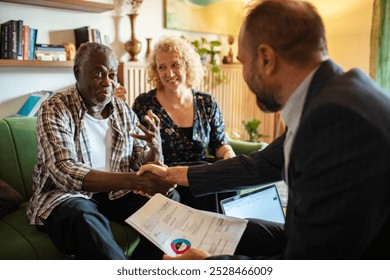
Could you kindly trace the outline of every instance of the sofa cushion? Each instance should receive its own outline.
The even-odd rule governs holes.
[[[4,216],[17,208],[23,201],[23,197],[13,188],[5,182],[4,181],[0,179],[0,218]]]
[[[32,179],[33,169],[36,163],[37,159],[36,125],[37,120],[34,116],[30,118],[8,118],[4,119],[7,123],[10,129],[13,139],[16,154],[19,165],[20,170],[20,174],[23,184],[23,192],[19,191],[15,185],[13,185],[11,181],[6,181],[10,184],[22,194],[24,194],[27,200],[31,197],[32,193]]]
[[[29,223],[26,217],[26,209],[27,203],[24,202],[14,211],[3,217],[0,221],[0,230],[1,234],[0,245],[2,251],[1,256],[2,259],[22,259],[26,260],[33,259],[41,259],[45,260],[50,259],[64,259],[65,254],[56,248],[46,233],[40,231],[34,226],[29,225]]]
[[[0,172],[0,178],[5,181],[14,188],[27,200],[22,179],[20,172],[20,167],[17,158],[14,144],[10,128],[8,124],[4,119],[0,119],[0,133],[1,137],[0,146],[0,161],[1,165]]]

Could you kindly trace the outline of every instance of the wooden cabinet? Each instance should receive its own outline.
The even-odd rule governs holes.
[[[14,3],[31,5],[36,6],[49,7],[56,8],[73,10],[99,13],[107,11],[113,10],[114,8],[113,0],[111,4],[104,3],[91,1],[75,0],[1,0],[0,2],[7,2]]]
[[[278,117],[272,113],[264,113],[258,108],[254,94],[250,91],[242,77],[242,68],[241,64],[232,64],[228,65],[221,65],[221,71],[227,78],[227,82],[213,86],[206,82],[212,80],[213,74],[209,71],[204,82],[199,89],[204,92],[209,92],[215,97],[224,117],[226,132],[238,132],[243,140],[249,138],[244,128],[242,121],[250,120],[254,118],[261,121],[260,133],[270,136],[261,140],[270,143],[278,132],[277,126],[278,122]],[[151,88],[147,81],[147,75],[145,69],[145,65],[142,65],[130,62],[125,62],[119,76],[120,81],[122,82],[127,91],[127,103],[131,106],[137,96],[141,93],[149,91]]]

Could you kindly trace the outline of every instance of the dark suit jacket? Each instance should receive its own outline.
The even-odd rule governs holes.
[[[289,197],[285,228],[287,244],[282,258],[290,259],[390,259],[390,101],[389,94],[380,89],[366,74],[355,69],[346,73],[329,59],[323,63],[315,74],[310,85],[299,127],[291,151],[289,169]],[[253,184],[280,179],[280,172],[283,165],[283,135],[269,145],[265,150],[251,154],[249,157],[241,156],[209,166],[190,167],[188,174],[191,191],[197,195],[217,191],[236,189],[241,185]]]

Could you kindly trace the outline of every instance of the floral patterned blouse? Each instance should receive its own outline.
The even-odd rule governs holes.
[[[147,125],[144,118],[150,108],[161,120],[160,129],[164,159],[164,163],[168,165],[175,165],[181,162],[198,161],[205,158],[207,147],[210,154],[215,156],[216,151],[223,145],[228,144],[224,131],[224,124],[222,114],[218,105],[214,97],[207,93],[204,93],[196,90],[192,90],[194,101],[194,118],[193,127],[187,128],[178,127],[161,105],[156,97],[156,88],[148,92],[140,94],[134,102],[132,108],[139,118],[142,125]]]

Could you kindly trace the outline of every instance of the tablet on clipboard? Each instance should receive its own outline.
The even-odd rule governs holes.
[[[47,99],[52,93],[51,91],[38,91],[40,92],[35,92],[30,94],[27,99],[22,106],[15,115],[9,116],[12,117],[31,117],[36,116],[37,113],[43,101]]]

